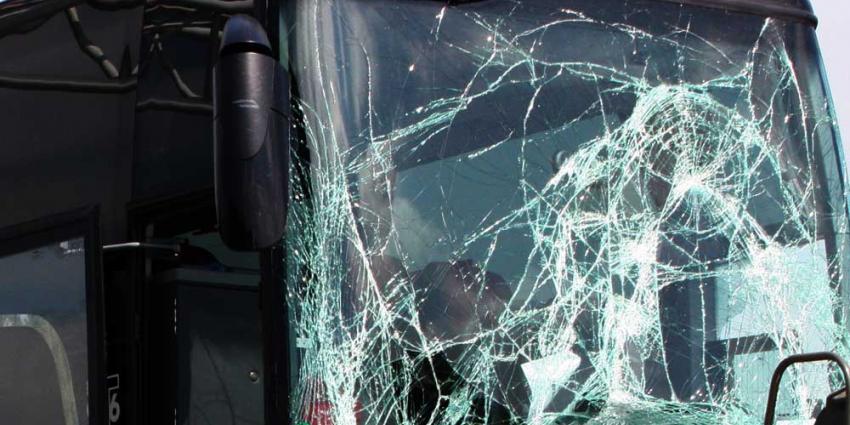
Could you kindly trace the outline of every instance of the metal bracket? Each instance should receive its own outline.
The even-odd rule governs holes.
[[[177,244],[162,244],[142,242],[127,242],[123,243],[103,245],[102,250],[105,251],[112,251],[136,249],[145,249],[164,250],[171,251],[177,255],[180,253],[180,246]]]

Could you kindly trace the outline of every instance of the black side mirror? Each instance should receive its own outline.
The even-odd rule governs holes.
[[[218,59],[214,71],[213,105],[214,109],[215,189],[217,216],[221,237],[229,248],[240,251],[259,250],[277,243],[283,236],[288,198],[289,118],[289,83],[286,73],[272,56],[271,44],[261,25],[254,19],[245,15],[236,15],[229,19],[224,28]]]

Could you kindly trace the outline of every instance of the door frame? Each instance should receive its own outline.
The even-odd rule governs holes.
[[[260,267],[259,306],[262,328],[264,414],[265,424],[289,423],[289,403],[291,372],[289,330],[289,315],[285,295],[285,280],[284,247],[282,242],[257,252]],[[128,207],[128,228],[129,240],[145,241],[147,237],[145,229],[150,223],[161,223],[180,229],[187,221],[196,220],[206,225],[215,224],[215,198],[213,187],[199,190],[132,203]],[[140,252],[136,256],[136,265],[134,274],[135,286],[145,288],[142,295],[143,300],[144,321],[149,319],[148,310],[151,304],[150,288],[146,283],[146,270],[144,254]],[[145,423],[150,416],[150,384],[147,376],[140,376],[140,395],[141,423]],[[146,375],[145,364],[152,341],[143,335],[139,374]],[[173,398],[176,406],[176,393]]]

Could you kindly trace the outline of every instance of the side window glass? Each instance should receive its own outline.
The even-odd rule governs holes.
[[[97,367],[91,365],[92,355],[98,353],[97,331],[93,332],[90,303],[97,305],[93,299],[96,277],[95,268],[100,249],[93,249],[96,237],[83,222],[76,221],[55,225],[35,222],[0,231],[0,340],[0,410],[4,417],[3,423],[77,425],[90,423],[89,401],[98,386],[91,382]]]

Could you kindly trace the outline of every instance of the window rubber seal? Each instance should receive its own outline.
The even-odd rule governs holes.
[[[816,29],[819,20],[810,8],[797,7],[775,3],[768,0],[655,0],[671,3],[715,9],[720,9],[732,12],[744,13],[799,22],[809,25]]]
[[[816,28],[819,21],[807,1],[806,6],[800,7],[779,4],[774,0],[652,0],[655,1],[707,8],[724,10],[730,12],[743,13],[804,23]],[[449,5],[482,2],[487,0],[447,0]]]

